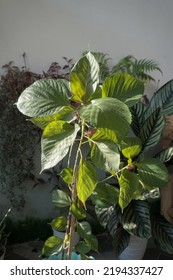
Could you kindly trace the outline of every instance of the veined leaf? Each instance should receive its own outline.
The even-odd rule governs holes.
[[[145,151],[150,148],[154,146],[159,142],[163,128],[165,123],[163,117],[163,115],[160,109],[158,109],[152,113],[144,123],[142,128],[141,129],[139,134],[139,138],[141,139],[143,147],[143,151]]]
[[[60,80],[48,79],[43,79],[35,82],[30,86],[23,91],[19,98],[17,103],[17,107],[21,113],[30,117],[40,117],[51,116],[55,114],[61,110],[64,106],[69,106],[70,104],[69,100],[70,92],[69,87],[69,83],[68,81],[59,79]]]
[[[109,220],[111,216],[114,211],[114,207],[113,206],[106,208],[108,207],[104,208],[101,208],[96,206],[95,208],[95,212],[99,222],[104,228],[106,228]]]
[[[63,216],[59,216],[59,217],[52,220],[50,224],[53,229],[57,231],[64,231],[66,228],[67,222],[67,218]]]
[[[150,158],[148,159],[140,161],[142,162],[136,163],[137,169],[137,171],[142,182],[147,185],[153,187],[159,187],[159,188],[163,187],[167,184],[168,180],[168,172],[164,164],[159,160],[155,158]]]
[[[128,232],[133,235],[136,235],[140,237],[146,238],[150,238],[151,236],[151,229],[150,214],[148,204],[146,201],[138,200],[134,200],[125,208],[121,218],[121,223],[124,229]]]
[[[40,128],[43,129],[47,126],[50,122],[59,120],[70,121],[74,118],[74,110],[71,106],[68,106],[64,107],[57,113],[51,116],[39,117],[32,118],[31,121]]]
[[[118,140],[116,136],[115,131],[105,128],[98,128],[94,134],[93,134],[91,138],[93,141],[100,140],[109,140],[115,143],[118,143]]]
[[[140,152],[142,148],[142,143],[140,139],[141,138],[136,137],[132,137],[128,136],[127,137],[126,136],[122,142],[121,141],[120,147],[123,155],[127,158],[129,158],[129,159],[134,157],[138,155]]]
[[[129,244],[130,238],[130,234],[126,231],[124,230],[122,226],[119,226],[119,228],[117,230],[113,240],[113,244],[115,255],[118,256],[122,253]]]
[[[94,144],[92,141],[91,158],[92,160],[97,167],[106,171],[117,171],[119,168],[120,160],[120,156],[117,145],[113,142],[108,140],[97,140],[99,141],[94,141]]]
[[[144,90],[144,83],[140,81],[132,76],[128,74],[114,74],[106,79],[103,84],[102,87],[102,97],[111,97],[119,99],[130,107],[137,103],[138,100],[142,97]]]
[[[73,94],[72,99],[77,102],[86,103],[93,94],[94,93],[99,82],[99,66],[96,60],[93,55],[89,52],[78,61],[75,65],[71,72],[70,77],[70,84],[71,90]]]
[[[162,162],[166,162],[170,160],[172,158],[173,154],[173,147],[169,147],[163,150],[157,154],[156,154],[155,158],[157,158]]]
[[[118,181],[119,181],[120,188],[119,203],[120,206],[123,212],[124,209],[130,202],[134,197],[134,195],[139,186],[139,179],[137,174],[130,171],[126,169],[125,168],[122,172],[120,177]]]
[[[159,108],[161,108],[164,116],[173,114],[173,108],[172,104],[173,100],[173,80],[170,80],[165,84],[155,93],[150,101],[150,105],[148,106],[144,116],[145,120],[146,119],[155,111]]]
[[[54,190],[52,194],[52,202],[56,207],[60,208],[67,207],[71,205],[71,200],[67,193],[61,190],[57,189],[58,190]]]
[[[115,130],[115,134],[120,138],[126,135],[126,134],[130,127],[131,118],[131,114],[127,106],[123,103],[117,99],[113,98],[105,98],[103,99],[98,99],[92,100],[90,104],[86,106],[82,106],[79,110],[79,115],[83,118],[92,126],[98,128],[106,128],[111,130]]]
[[[69,148],[73,143],[80,128],[76,123],[75,126],[74,126],[63,121],[54,121],[47,125],[42,135],[41,145],[42,149],[41,160],[42,168],[42,172],[44,169],[48,169],[53,167],[61,161],[67,154],[69,150]]]
[[[114,238],[114,235],[115,237],[117,231],[120,224],[121,217],[122,215],[120,206],[117,204],[114,209],[114,210],[111,215],[108,221],[107,222],[107,229],[110,235]]]
[[[77,194],[79,198],[85,206],[85,201],[87,200],[94,190],[96,186],[97,182],[97,177],[95,169],[92,164],[88,161],[87,161],[82,158],[81,158],[80,162],[78,175],[77,182]]]
[[[144,112],[146,108],[146,107],[143,103],[139,101],[139,102],[135,104],[135,105],[130,108],[131,114],[132,114],[132,118],[131,127],[135,135],[138,136],[139,133],[143,125],[143,118]]]
[[[158,247],[163,251],[169,254],[172,254],[173,252],[173,225],[168,222],[165,218],[160,215],[161,216],[153,216],[152,219],[152,234]]]

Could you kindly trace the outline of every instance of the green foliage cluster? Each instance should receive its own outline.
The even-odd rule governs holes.
[[[41,141],[41,159],[42,171],[55,166],[67,157],[67,166],[61,171],[60,175],[68,187],[68,191],[58,189],[53,192],[53,204],[62,209],[69,209],[69,216],[59,216],[53,224],[58,231],[66,229],[65,240],[53,236],[47,240],[43,249],[43,254],[60,252],[70,260],[72,252],[74,232],[77,231],[82,240],[77,244],[76,249],[83,259],[88,259],[88,252],[92,250],[98,251],[98,243],[96,238],[92,233],[91,227],[86,219],[88,200],[95,205],[97,215],[102,224],[113,233],[116,252],[120,253],[124,249],[128,242],[120,243],[115,240],[122,235],[121,231],[125,231],[127,236],[131,234],[149,238],[151,234],[151,228],[149,208],[144,198],[152,196],[153,192],[165,186],[168,180],[168,172],[162,161],[166,161],[171,153],[169,149],[154,157],[146,157],[146,152],[159,142],[161,137],[164,124],[164,118],[159,101],[157,104],[157,94],[163,99],[163,109],[171,110],[171,105],[166,102],[162,93],[157,93],[154,100],[155,107],[146,106],[140,101],[144,91],[144,81],[126,73],[119,73],[113,74],[100,83],[100,67],[93,54],[89,52],[82,57],[74,66],[70,73],[69,80],[61,79],[57,80],[49,79],[43,79],[35,82],[22,93],[17,102],[17,106],[21,113],[30,117],[32,122],[43,130]],[[100,180],[97,170],[101,171],[106,175],[104,179]],[[87,147],[90,152],[86,156],[83,150]],[[137,213],[137,218],[130,215],[131,211]],[[104,213],[107,218],[101,220]],[[116,249],[117,243],[121,249]],[[120,216],[115,219],[117,212]],[[110,227],[110,218],[113,223]],[[132,128],[134,134],[130,134]],[[124,236],[122,240],[128,240]],[[132,210],[128,209],[132,205]],[[139,223],[140,219],[144,223]],[[168,95],[172,95],[172,91]]]

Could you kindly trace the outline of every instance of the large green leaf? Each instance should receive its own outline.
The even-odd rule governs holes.
[[[39,80],[34,83],[23,91],[19,98],[17,103],[17,107],[23,114],[28,116],[31,117],[39,117],[50,116],[57,113],[59,111],[65,106],[69,106],[70,104],[69,100],[70,92],[69,87],[69,83],[68,81],[59,79],[60,80],[48,79],[42,79],[44,80]]]
[[[141,138],[130,136],[128,136],[124,138],[120,145],[121,150],[123,155],[127,158],[129,158],[129,159],[134,157],[138,155],[140,152],[142,148],[142,143],[140,139]]]
[[[80,128],[76,123],[75,126],[74,126],[63,121],[53,121],[47,125],[42,135],[41,145],[42,149],[41,158],[42,171],[45,169],[51,168],[53,167],[61,161],[67,154],[69,150],[69,148],[73,143]]]
[[[98,183],[91,197],[93,203],[99,207],[104,207],[114,206],[117,204],[119,195],[119,189],[114,186],[104,183]]]
[[[143,147],[143,151],[145,151],[150,148],[158,144],[163,130],[164,124],[165,124],[162,112],[160,109],[158,109],[152,113],[144,123],[142,128],[141,129],[139,134],[139,138],[141,139]]]
[[[94,190],[96,186],[97,182],[97,178],[96,171],[92,164],[88,161],[87,161],[82,158],[81,158],[80,162],[78,175],[77,182],[77,194],[79,198],[85,206],[85,202],[90,196]]]
[[[132,118],[131,127],[135,135],[138,136],[139,133],[143,125],[143,118],[144,112],[146,108],[146,107],[143,103],[139,101],[139,102],[135,104],[135,105],[130,108],[131,114],[132,114]]]
[[[121,223],[124,229],[130,233],[130,234],[145,238],[150,238],[151,236],[151,229],[150,214],[148,204],[146,201],[138,200],[134,200],[125,208],[121,218]]]
[[[119,99],[130,107],[137,103],[138,100],[142,97],[144,90],[144,83],[140,81],[132,76],[128,74],[114,74],[106,79],[103,84],[102,87],[102,97],[111,97]]]
[[[36,125],[42,129],[44,129],[50,122],[59,120],[63,120],[68,122],[72,120],[74,117],[74,110],[71,106],[68,106],[64,107],[57,113],[51,116],[39,117],[32,118],[31,121]]]
[[[120,177],[118,181],[119,181],[120,188],[119,203],[120,206],[122,210],[123,211],[125,207],[129,204],[132,199],[135,198],[134,195],[136,191],[139,187],[139,179],[137,174],[126,169],[125,168],[122,172]]]
[[[98,99],[92,100],[90,104],[86,106],[82,106],[79,110],[79,115],[87,121],[90,125],[95,127],[98,128],[106,128],[111,130],[115,130],[116,135],[121,138],[122,137],[126,134],[130,127],[131,118],[131,114],[127,106],[116,98],[100,98],[102,99]]]
[[[130,238],[130,234],[126,231],[124,230],[122,226],[119,226],[113,239],[113,244],[115,255],[118,256],[122,253],[129,244]]]
[[[121,214],[122,216],[121,209],[118,204],[117,204],[114,209],[114,210],[111,215],[108,221],[107,222],[107,229],[110,235],[113,237],[115,236],[118,228],[120,224]]]
[[[77,102],[86,103],[93,94],[99,82],[99,66],[96,60],[93,55],[89,52],[78,61],[75,65],[71,72],[70,77],[70,85],[72,93],[73,94],[72,99]]]
[[[173,254],[173,225],[168,222],[164,217],[160,215],[161,216],[153,216],[152,219],[152,234],[158,247],[165,252],[169,254]]]
[[[144,118],[147,119],[156,109],[161,108],[164,116],[173,114],[173,105],[172,107],[173,99],[173,80],[170,80],[159,89],[153,96],[145,113]]]
[[[71,205],[71,200],[67,193],[61,190],[57,189],[58,190],[54,190],[52,194],[52,202],[56,207],[61,208],[67,207]]]
[[[107,140],[97,140],[99,141],[94,141],[94,144],[92,141],[91,158],[92,160],[97,167],[106,171],[117,171],[119,168],[120,160],[120,156],[119,151],[117,146],[114,142]]]
[[[164,187],[167,184],[168,180],[168,172],[165,166],[159,159],[154,158],[150,158],[148,159],[140,161],[142,162],[136,163],[138,173],[141,181],[145,184],[154,188],[160,187]]]

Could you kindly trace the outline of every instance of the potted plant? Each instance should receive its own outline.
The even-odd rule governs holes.
[[[7,234],[4,232],[6,223],[6,219],[8,214],[11,210],[10,208],[3,217],[0,222],[0,260],[3,260],[4,258],[4,256],[6,252],[6,247],[7,241],[9,234]]]
[[[166,171],[162,165],[158,164],[157,160],[168,165],[173,153],[173,147],[168,147],[162,150],[162,140],[163,130],[165,126],[165,117],[173,113],[173,107],[171,101],[173,97],[173,92],[172,87],[173,81],[171,80],[160,88],[153,96],[150,102],[145,106],[141,101],[131,108],[132,118],[131,126],[134,134],[141,142],[141,147],[135,155],[135,164],[129,166],[137,176],[138,175],[143,186],[143,193],[140,193],[138,197],[133,198],[131,202],[121,211],[119,204],[114,207],[110,205],[107,207],[96,207],[96,212],[99,220],[104,227],[109,231],[113,238],[115,253],[122,258],[122,252],[128,247],[130,236],[137,236],[140,238],[146,238],[146,240],[152,236],[154,239],[157,246],[162,250],[169,254],[173,254],[173,225],[165,219],[161,212],[160,199],[160,192],[163,186],[167,186]],[[140,163],[142,160],[146,164],[141,171]],[[129,148],[125,140],[125,147],[123,141],[122,144],[129,153]],[[122,152],[127,159],[129,155],[123,149]],[[130,258],[135,258],[131,252]],[[164,178],[165,184],[160,183]],[[133,152],[137,149],[137,145],[135,146]],[[130,186],[130,180],[126,185]],[[154,176],[159,172],[158,176]],[[136,182],[133,179],[133,184]],[[138,242],[141,243],[142,239]]]
[[[114,207],[118,204],[122,213],[133,199],[140,197],[145,190],[164,186],[168,182],[167,170],[162,162],[158,158],[145,160],[138,155],[142,153],[143,144],[138,136],[129,136],[132,119],[131,111],[144,94],[144,82],[126,73],[114,74],[106,78],[100,85],[99,74],[99,65],[93,55],[89,52],[76,63],[71,71],[69,81],[61,79],[57,80],[49,79],[39,80],[23,91],[17,102],[18,109],[25,115],[30,117],[32,122],[43,129],[41,144],[41,159],[42,171],[54,167],[64,159],[64,167],[59,175],[67,184],[64,189],[57,188],[53,193],[53,203],[63,210],[64,215],[57,218],[56,222],[59,228],[66,227],[65,240],[54,236],[47,240],[43,249],[43,253],[48,255],[57,252],[64,258],[71,259],[73,253],[78,252],[82,259],[87,259],[89,250],[98,250],[98,243],[96,238],[92,233],[90,224],[86,221],[88,202],[91,201],[98,206],[110,205]],[[76,230],[82,240],[75,247],[75,252],[73,244],[74,234]],[[157,183],[148,184],[148,175],[151,180],[156,179]],[[110,178],[114,180],[114,185],[109,183]],[[127,159],[122,163],[122,157]],[[153,170],[147,171],[154,166]],[[148,144],[152,142],[153,137]]]

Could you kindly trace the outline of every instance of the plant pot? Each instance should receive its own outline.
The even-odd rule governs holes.
[[[0,246],[0,260],[4,260],[4,255],[5,257],[6,250],[5,246]]]
[[[122,253],[119,257],[119,260],[142,260],[143,257],[147,246],[148,241],[149,240],[145,238],[141,238],[137,236],[131,234],[129,244],[128,246]]]
[[[53,235],[64,240],[65,234],[64,232],[60,232],[53,229],[52,228],[53,232]],[[75,246],[79,241],[80,240],[79,236],[77,232],[75,232],[74,235],[73,246]]]

